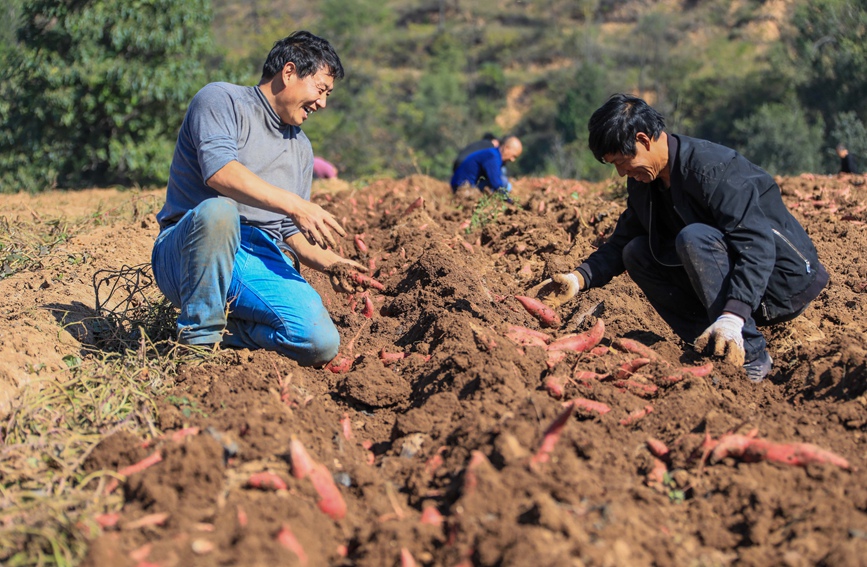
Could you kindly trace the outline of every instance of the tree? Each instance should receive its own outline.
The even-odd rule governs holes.
[[[806,112],[797,100],[792,99],[783,103],[765,104],[747,118],[735,121],[734,126],[740,142],[736,147],[746,157],[773,175],[786,175],[817,171],[822,154],[824,122],[819,115],[811,125]]]
[[[815,0],[800,6],[793,19],[796,32],[787,39],[796,49],[796,64],[801,68],[804,79],[799,90],[801,99],[808,107],[820,110],[829,123],[835,113],[853,111],[863,120],[867,120],[867,102],[864,95],[867,90],[867,0]]]
[[[2,56],[0,71],[0,181],[4,193],[22,190],[39,191],[53,186],[68,187],[113,184],[152,184],[166,181],[176,135],[189,99],[206,81],[203,59],[211,47],[210,25],[210,0],[190,0],[180,3],[168,0],[32,0],[21,5],[21,23],[17,31],[18,44]]]

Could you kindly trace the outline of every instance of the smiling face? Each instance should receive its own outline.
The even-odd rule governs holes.
[[[630,156],[619,153],[608,154],[602,157],[606,163],[614,165],[619,176],[626,176],[642,183],[650,183],[660,176],[668,185],[668,155],[667,138],[664,132],[655,141],[643,133],[636,134],[635,155]]]
[[[288,62],[284,67],[279,77],[282,83],[280,91],[275,93],[272,103],[275,111],[284,123],[299,127],[314,112],[326,107],[327,99],[334,87],[334,78],[329,74],[328,69],[324,67],[315,73],[302,78],[298,76],[294,63]]]

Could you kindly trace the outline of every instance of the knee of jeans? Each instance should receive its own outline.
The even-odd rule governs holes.
[[[681,259],[688,255],[694,249],[697,244],[704,242],[711,242],[713,239],[712,228],[704,224],[697,223],[688,225],[679,232],[675,240],[675,245],[677,253]]]
[[[228,237],[235,239],[240,239],[240,217],[237,208],[232,202],[226,199],[215,198],[204,200],[195,210],[196,220],[204,230],[208,231],[209,235]]]
[[[303,341],[308,345],[300,352],[296,351],[294,355],[295,360],[302,366],[321,366],[332,360],[338,354],[340,343],[340,336],[338,331],[332,323],[326,326],[319,326],[309,329],[307,340]]]

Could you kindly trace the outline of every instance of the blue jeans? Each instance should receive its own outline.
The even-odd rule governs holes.
[[[682,340],[690,344],[721,314],[727,298],[732,268],[732,260],[722,232],[708,225],[691,223],[678,234],[676,241],[676,251],[683,265],[672,267],[664,266],[655,260],[650,248],[648,236],[635,238],[624,247],[623,258],[627,271],[632,279],[644,293],[656,311]],[[752,361],[766,349],[766,341],[757,328],[754,318],[750,316],[744,323],[742,331],[746,361]]]
[[[287,257],[265,233],[256,228],[241,224],[237,209],[230,200],[216,198],[206,200],[185,214],[179,222],[162,230],[156,240],[152,255],[152,265],[157,285],[170,301],[180,309],[177,324],[179,342],[192,345],[220,343],[225,346],[276,351],[306,366],[322,365],[336,356],[339,346],[339,334],[317,292],[306,282]]]

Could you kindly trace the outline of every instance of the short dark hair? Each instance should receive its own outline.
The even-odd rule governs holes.
[[[603,156],[617,153],[633,157],[636,153],[635,143],[636,135],[641,131],[655,141],[665,129],[664,118],[660,113],[648,105],[643,99],[630,95],[619,93],[613,95],[598,109],[593,113],[588,123],[589,137],[589,147],[597,160],[604,163]]]
[[[294,32],[288,36],[276,42],[270,52],[263,66],[262,75],[262,81],[269,80],[281,72],[286,63],[291,61],[295,64],[299,79],[318,73],[323,68],[327,68],[329,74],[336,80],[344,78],[344,70],[336,52],[328,41],[309,32],[304,30]]]

